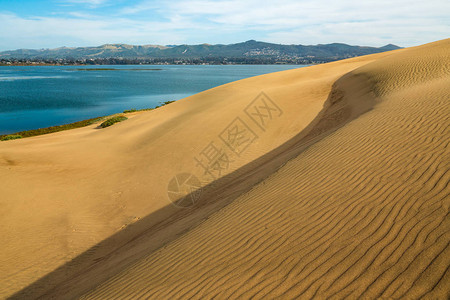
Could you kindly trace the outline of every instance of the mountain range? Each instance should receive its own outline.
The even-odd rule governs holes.
[[[391,44],[381,47],[353,46],[339,43],[312,45],[284,45],[250,40],[245,42],[225,45],[224,44],[172,45],[168,46],[156,45],[107,44],[95,47],[63,47],[52,49],[20,49],[0,52],[0,59],[7,60],[19,59],[34,60],[43,60],[47,59],[54,60],[62,59],[83,60],[108,59],[112,58],[119,59],[157,59],[161,60],[170,59],[198,59],[202,60],[207,59],[267,59],[275,61],[329,61],[399,49],[400,47]]]

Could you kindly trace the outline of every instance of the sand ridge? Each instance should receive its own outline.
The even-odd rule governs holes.
[[[251,78],[215,88],[154,111],[141,114],[105,130],[97,130],[92,127],[0,144],[2,194],[7,196],[2,202],[2,241],[9,246],[2,250],[1,296],[8,296],[39,280],[15,296],[19,298],[42,296],[73,297],[85,292],[87,298],[127,298],[131,297],[176,298],[288,297],[377,297],[420,296],[428,292],[430,297],[448,297],[448,168],[448,120],[449,44],[448,40],[432,44]],[[213,183],[205,179],[195,160],[210,142],[220,142],[220,133],[237,117],[248,125],[252,122],[245,110],[262,91],[283,111],[261,130],[255,123],[252,128],[257,137]],[[167,195],[167,183],[180,172],[191,172],[201,179],[205,189],[195,207],[181,210],[171,205]],[[68,268],[55,269],[68,263]]]
[[[445,299],[449,297],[450,267],[449,168],[449,112],[450,78],[449,65],[450,41],[446,40],[396,54],[356,69],[347,77],[364,76],[372,82],[379,103],[370,111],[313,145],[250,191],[168,246],[140,260],[86,295],[87,299],[142,297],[159,298],[304,298],[416,298]]]

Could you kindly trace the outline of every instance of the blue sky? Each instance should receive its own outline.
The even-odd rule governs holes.
[[[375,1],[335,0],[220,0],[216,1],[196,0],[192,1],[182,0],[163,1],[159,0],[138,0],[134,1],[116,0],[0,0],[0,50],[23,48],[53,48],[63,46],[95,46],[108,43],[149,44],[178,44],[221,43],[225,44],[245,41],[251,39],[284,44],[312,44],[340,42],[356,45],[381,46],[390,43],[402,46],[412,46],[450,37],[450,0],[379,0]]]

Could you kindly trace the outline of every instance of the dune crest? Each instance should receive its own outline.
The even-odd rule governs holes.
[[[16,298],[53,297],[115,298],[148,297],[157,299],[176,298],[271,298],[326,297],[449,298],[449,264],[449,136],[450,39],[421,46],[250,78],[212,89],[151,112],[136,115],[126,121],[103,130],[90,127],[44,136],[0,144],[0,179],[5,183],[2,188],[4,212],[0,223],[2,241],[9,246],[1,250],[0,297],[12,296]],[[188,209],[171,205],[184,195],[170,197],[167,190],[179,192],[169,184],[181,174],[193,174],[202,193]],[[232,158],[225,167],[210,175],[198,162],[213,144]],[[227,147],[229,129],[247,127],[254,134],[247,137],[252,141],[240,148]],[[274,114],[270,119],[257,119],[253,107],[269,103]]]
[[[301,297],[368,298],[449,298],[450,239],[449,196],[449,111],[450,80],[449,65],[450,41],[446,40],[400,52],[361,67],[343,77],[336,88],[345,95],[355,93],[355,84],[346,84],[356,77],[363,77],[371,83],[372,91],[378,98],[373,109],[311,146],[253,189],[177,240],[137,262],[87,294],[84,298],[93,299],[112,296],[120,297],[181,298],[297,298]]]

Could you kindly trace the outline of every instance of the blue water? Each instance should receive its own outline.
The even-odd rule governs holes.
[[[65,124],[85,119],[117,113],[127,109],[153,108],[165,101],[180,99],[222,84],[257,75],[301,67],[289,65],[236,65],[212,66],[208,65],[160,66],[54,66],[0,67],[0,134],[4,134],[33,129]],[[88,71],[78,69],[114,68],[119,70],[102,70]],[[163,69],[161,70],[144,70],[146,69]]]

